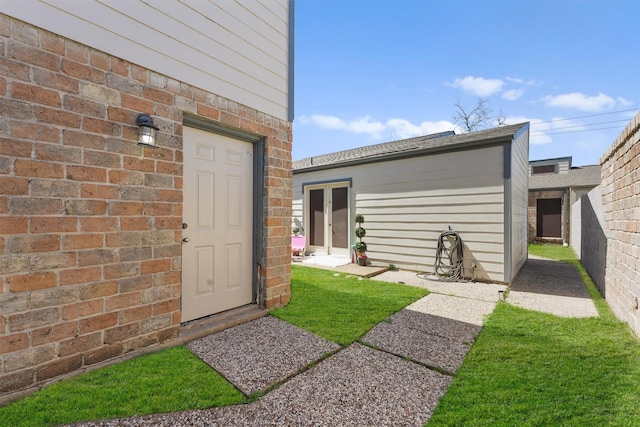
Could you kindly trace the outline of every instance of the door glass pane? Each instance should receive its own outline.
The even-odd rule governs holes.
[[[324,189],[317,189],[315,190],[311,190],[309,194],[309,228],[308,232],[309,244],[315,246],[324,246]]]
[[[348,248],[348,218],[347,187],[342,187],[332,189],[332,240],[332,246],[338,248]]]

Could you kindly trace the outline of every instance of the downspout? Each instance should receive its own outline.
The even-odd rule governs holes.
[[[504,194],[503,201],[503,231],[504,235],[503,258],[503,267],[504,271],[503,282],[511,284],[512,266],[512,205],[511,170],[512,166],[511,162],[512,142],[503,144],[503,190]]]
[[[562,222],[562,234],[563,246],[568,246],[568,234],[569,230],[568,226],[569,218],[569,209],[568,202],[569,204],[568,189],[565,187],[562,199],[562,217],[563,215]]]
[[[294,91],[295,87],[294,82],[295,72],[294,68],[295,60],[294,54],[295,50],[295,4],[294,0],[290,0],[288,4],[288,73],[287,78],[288,82],[287,95],[287,120],[293,123],[295,114],[294,109]]]

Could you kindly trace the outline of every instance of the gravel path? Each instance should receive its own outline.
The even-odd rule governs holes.
[[[482,321],[494,308],[498,299],[498,291],[506,291],[506,286],[481,283],[445,283],[429,280],[408,272],[386,272],[375,279],[409,284],[428,288],[432,293],[410,305],[378,325],[363,337],[362,342],[371,347],[356,343],[343,348],[273,317],[268,316],[192,342],[188,347],[246,394],[281,384],[254,403],[234,406],[78,424],[88,426],[420,426],[427,422],[481,329]],[[508,296],[507,302],[564,316],[572,316],[589,313],[589,302],[595,309],[577,272],[563,265],[550,265],[530,259]],[[328,354],[334,353],[305,372],[306,367]],[[557,273],[549,272],[557,266]]]
[[[352,345],[323,361],[311,369],[297,376],[252,404],[131,418],[83,424],[89,426],[367,426],[422,426],[427,422],[439,400],[450,384],[450,377],[392,355],[358,344]]]
[[[481,329],[480,326],[410,310],[402,310],[375,327],[362,338],[364,342],[388,352],[411,359],[453,375],[458,369]]]
[[[247,395],[257,391],[262,391],[296,373],[310,364],[321,359],[325,354],[339,350],[339,346],[272,316],[268,316],[189,342],[188,348]]]
[[[279,386],[251,404],[78,424],[89,426],[361,426],[422,426],[428,421],[481,328],[482,319],[495,305],[497,291],[490,289],[495,293],[493,303],[487,293],[482,300],[432,293],[392,316],[371,330],[361,341],[369,346],[355,343],[345,349],[270,315],[191,342],[189,348],[246,394],[268,389],[275,384]],[[309,370],[304,371],[305,367],[329,354],[334,353]]]

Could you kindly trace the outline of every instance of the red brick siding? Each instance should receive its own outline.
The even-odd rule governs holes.
[[[272,219],[291,217],[291,123],[268,115],[0,14],[0,110],[2,114],[0,140],[0,398],[63,375],[176,337],[179,332],[183,157],[182,148],[183,111],[196,114],[265,136],[264,241],[261,275],[261,303],[268,308],[286,304],[290,298],[290,234],[285,224]],[[137,146],[135,118],[139,112],[151,114],[160,129],[158,149]]]
[[[606,299],[618,318],[628,323],[636,334],[640,336],[640,312],[639,308],[640,288],[640,113],[634,118],[601,159],[602,177],[601,189],[605,224],[607,231],[607,245],[605,279]]]

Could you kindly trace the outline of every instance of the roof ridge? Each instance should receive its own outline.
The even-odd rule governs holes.
[[[478,141],[515,134],[516,130],[522,128],[526,123],[517,124],[504,126],[467,133],[457,134],[453,131],[448,131],[391,141],[313,156],[293,161],[292,165],[294,170],[344,163],[352,161],[378,158],[395,154],[433,148],[441,147],[474,141]]]

